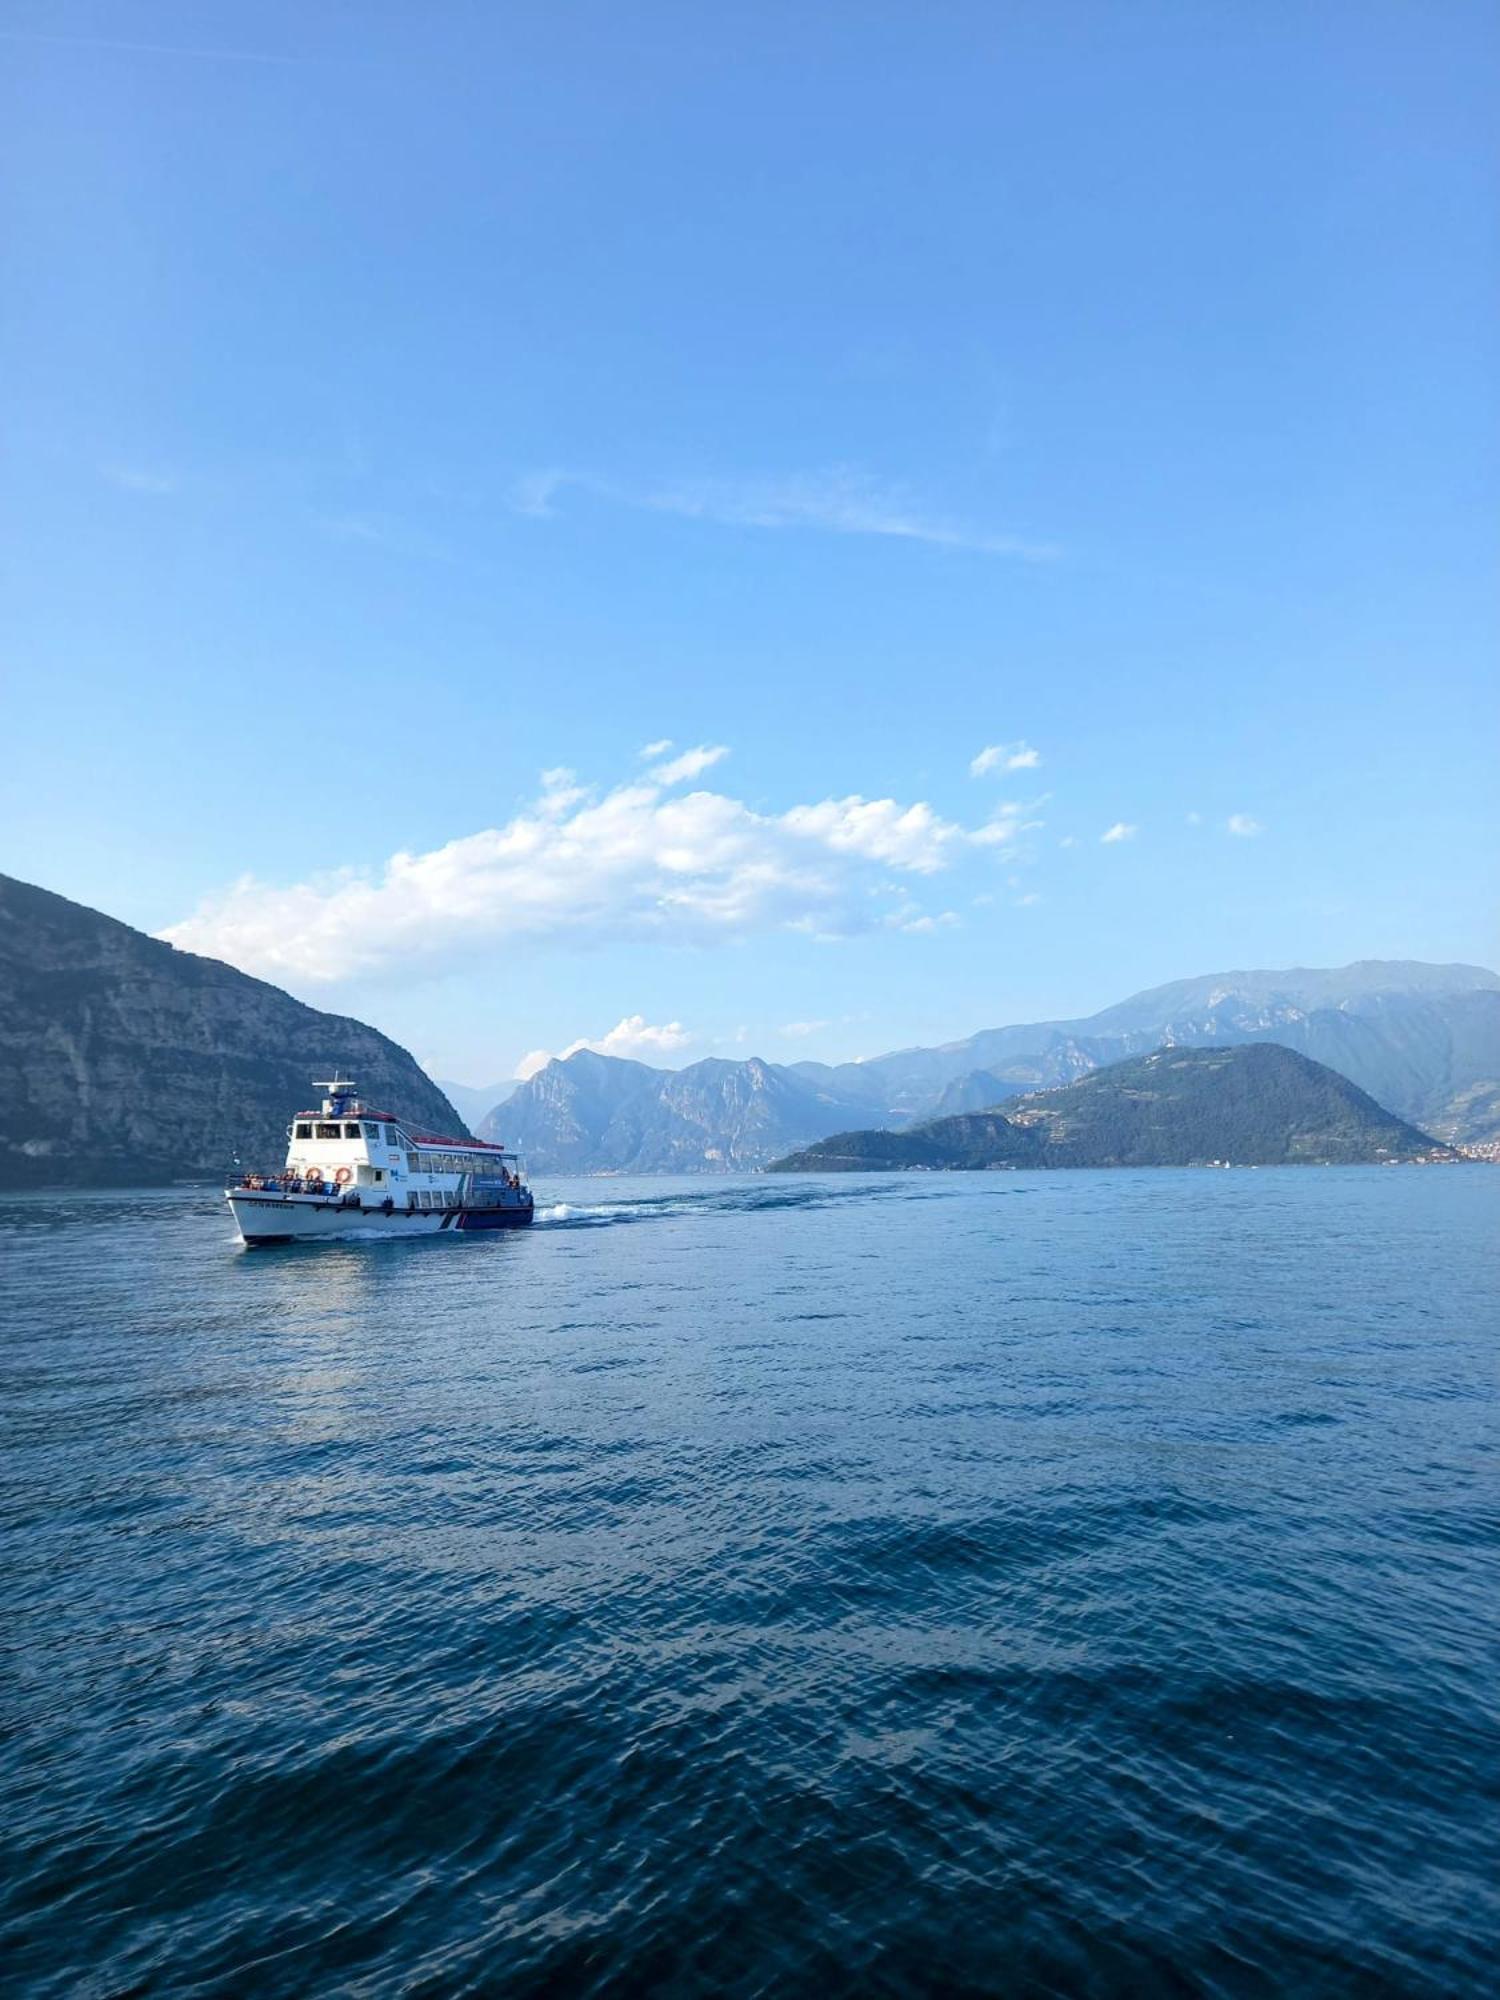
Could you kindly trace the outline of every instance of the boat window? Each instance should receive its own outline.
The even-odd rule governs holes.
[[[341,1137],[341,1126],[336,1123],[319,1123],[316,1128],[316,1137],[321,1140],[331,1139],[336,1140]]]
[[[384,1171],[380,1169],[375,1169],[373,1177],[376,1184],[384,1183],[385,1176]]]
[[[300,1140],[312,1139],[312,1125],[308,1123],[296,1123],[294,1137]]]
[[[361,1126],[355,1122],[344,1125],[344,1138],[358,1141],[361,1137]]]
[[[380,1128],[376,1125],[367,1123],[362,1126],[363,1136],[367,1143],[379,1143],[380,1137]]]
[[[414,1173],[418,1172],[418,1155],[414,1152],[408,1152],[406,1155],[407,1168],[409,1172]]]
[[[387,1143],[393,1148],[398,1148],[400,1145],[400,1137],[398,1129],[392,1125],[387,1132]]]

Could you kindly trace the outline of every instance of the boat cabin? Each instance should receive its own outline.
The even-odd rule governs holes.
[[[485,1141],[413,1132],[392,1114],[367,1105],[355,1096],[352,1080],[337,1077],[317,1083],[325,1093],[320,1110],[299,1112],[289,1128],[285,1176],[300,1182],[323,1182],[360,1193],[367,1202],[392,1197],[401,1207],[420,1208],[458,1207],[475,1180],[519,1189],[523,1176],[516,1155]]]

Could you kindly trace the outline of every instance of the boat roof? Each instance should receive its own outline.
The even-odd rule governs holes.
[[[392,1123],[399,1122],[395,1113],[362,1105],[359,1109],[330,1113],[320,1108],[316,1109],[299,1110],[292,1115],[299,1119],[327,1120],[348,1118],[352,1121],[361,1118],[372,1121]]]
[[[418,1145],[443,1147],[462,1150],[479,1150],[499,1153],[505,1150],[502,1145],[471,1138],[462,1138],[411,1132],[408,1136]]]

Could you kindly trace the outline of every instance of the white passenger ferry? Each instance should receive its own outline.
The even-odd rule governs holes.
[[[533,1221],[534,1201],[516,1156],[495,1144],[416,1132],[391,1113],[369,1107],[356,1098],[354,1081],[338,1076],[315,1085],[326,1093],[319,1111],[298,1112],[289,1130],[285,1168],[274,1174],[247,1173],[225,1193],[245,1245],[251,1246],[371,1234],[411,1235],[525,1226]]]

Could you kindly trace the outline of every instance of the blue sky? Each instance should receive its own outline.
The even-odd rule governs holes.
[[[1403,956],[1495,962],[1496,673],[1495,15],[1483,5],[668,6],[258,5],[0,3],[0,142],[7,269],[0,364],[5,766],[0,866],[382,1025],[440,1074],[483,1083],[583,1038],[659,1060],[748,1053],[839,1058],[1102,1005],[1140,986],[1216,968]]]

